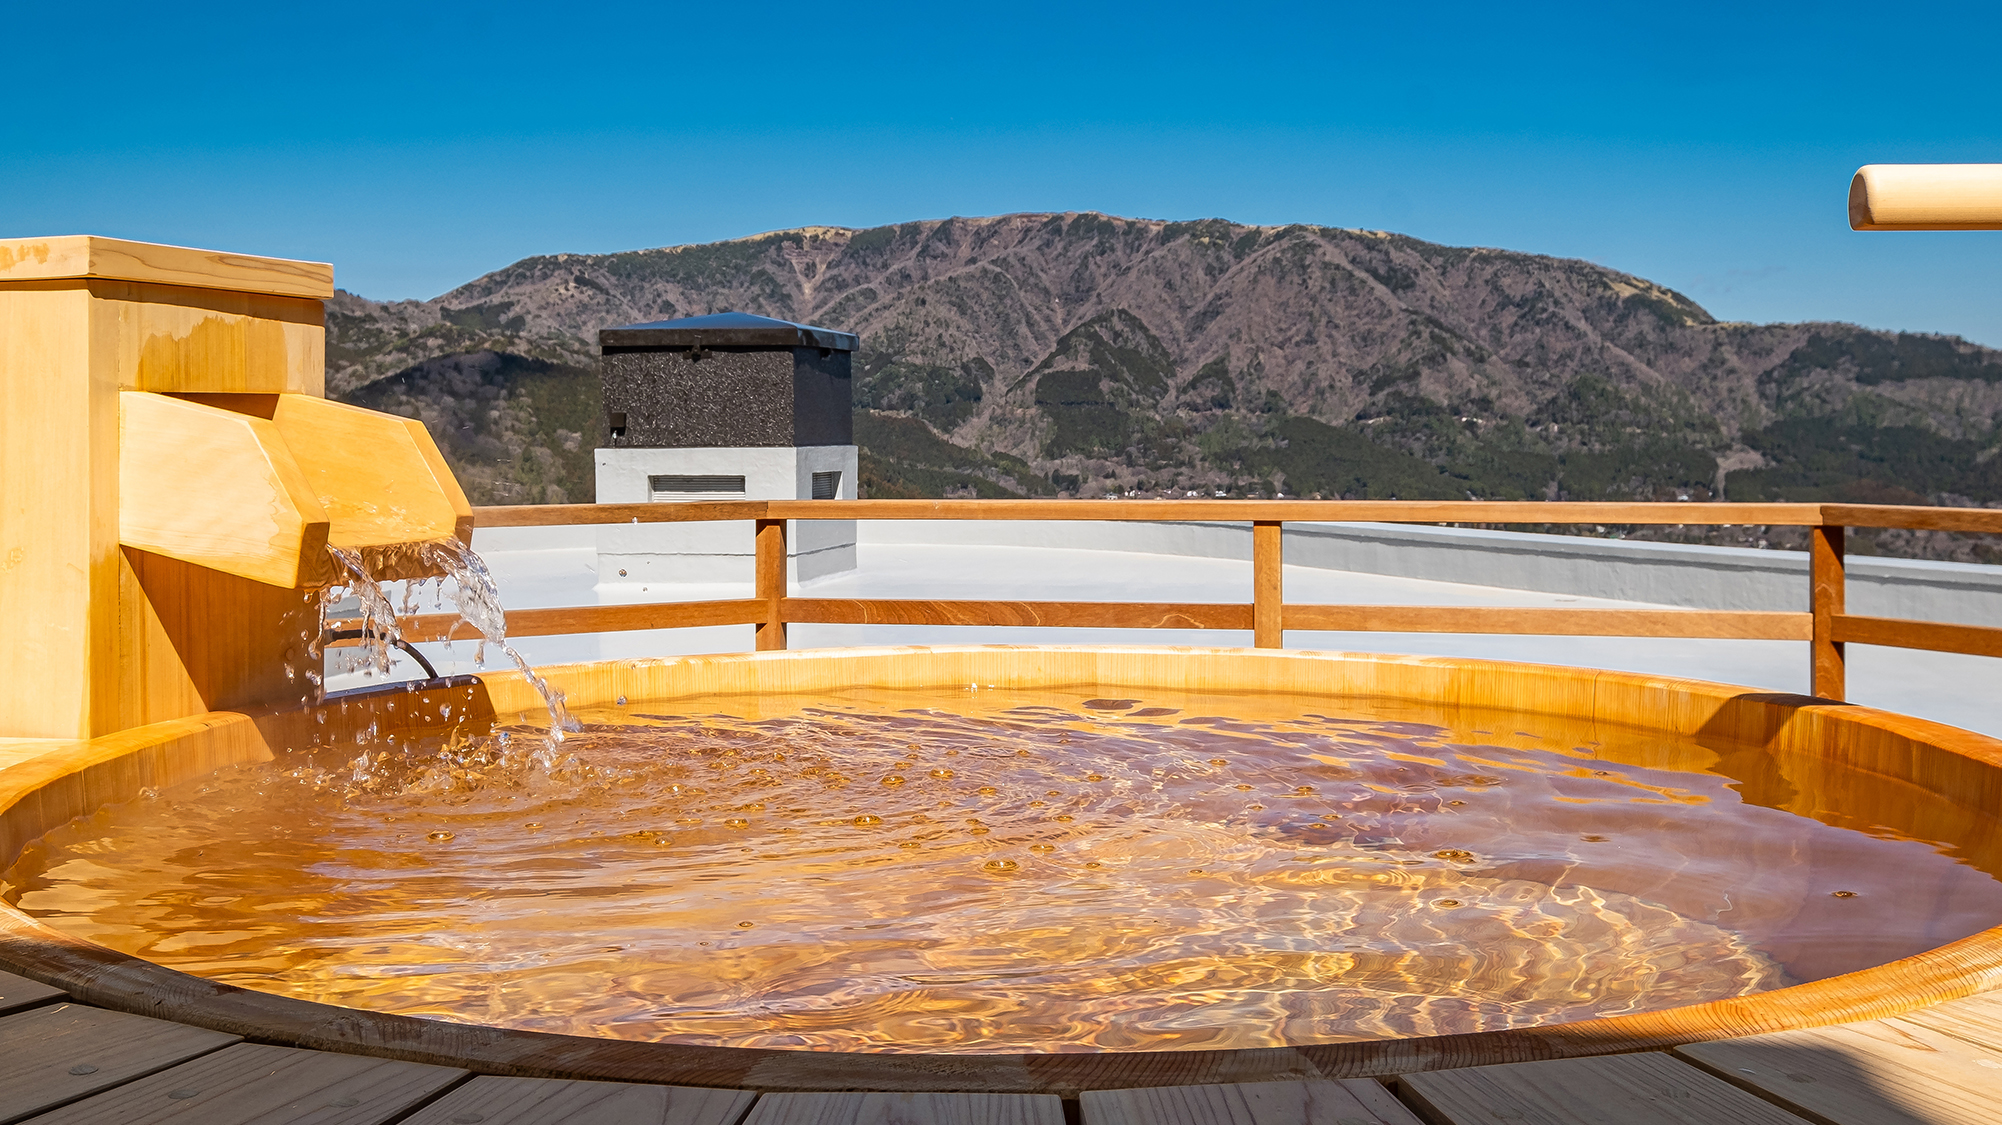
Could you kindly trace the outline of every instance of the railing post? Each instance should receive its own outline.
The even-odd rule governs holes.
[[[765,617],[755,625],[755,649],[759,651],[784,650],[787,646],[786,625],[781,614],[781,606],[787,590],[786,571],[787,554],[786,521],[782,519],[760,519],[755,521],[755,597],[766,604]]]
[[[1283,648],[1283,524],[1279,521],[1253,521],[1253,538],[1254,597],[1253,602],[1254,646],[1260,648]]]
[[[1845,645],[1834,640],[1834,618],[1845,612],[1845,566],[1844,561],[1845,529],[1840,526],[1815,526],[1810,529],[1810,607],[1812,616],[1811,663],[1811,694],[1820,698],[1842,700],[1846,697]]]

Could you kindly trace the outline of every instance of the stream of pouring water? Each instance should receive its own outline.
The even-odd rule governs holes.
[[[563,692],[550,686],[507,640],[505,614],[498,588],[488,567],[476,552],[454,538],[419,544],[418,550],[421,561],[445,573],[439,581],[438,598],[446,598],[445,579],[450,579],[450,598],[460,620],[480,634],[473,664],[484,668],[486,648],[492,644],[508,657],[544,701],[550,720],[543,747],[551,755],[569,734],[582,728],[568,713]],[[342,580],[321,590],[319,634],[307,651],[317,663],[323,643],[334,623],[335,607],[350,594],[356,599],[365,670],[384,676],[392,669],[392,650],[402,642],[397,611],[359,551],[330,545],[328,551]],[[406,588],[405,610],[415,610],[416,582]],[[307,674],[316,687],[322,682],[319,672],[311,671]]]

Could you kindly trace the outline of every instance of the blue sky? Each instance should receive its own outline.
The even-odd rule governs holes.
[[[806,224],[865,226],[917,218],[1052,210],[1391,229],[1428,239],[1585,258],[1670,284],[1730,320],[1847,320],[1875,327],[1956,333],[2002,347],[2002,233],[1858,234],[1845,229],[1845,185],[1855,166],[1874,161],[2002,161],[2001,5],[1721,5],[1271,4],[653,5],[110,5],[17,4],[6,12],[8,101],[0,120],[0,236],[85,232],[333,261],[342,287],[376,298],[430,297],[531,253],[606,251],[711,240]]]

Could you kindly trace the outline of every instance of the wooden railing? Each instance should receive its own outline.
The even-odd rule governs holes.
[[[510,610],[509,634],[523,636],[738,624],[754,624],[757,650],[784,649],[790,623],[901,624],[1251,630],[1256,647],[1280,648],[1285,630],[1372,631],[1750,639],[1808,641],[1814,695],[1835,700],[1846,696],[1844,644],[1857,643],[2002,657],[2002,629],[1852,615],[1845,612],[1844,543],[1847,526],[2002,534],[2002,510],[1833,504],[1146,500],[864,500],[860,501],[763,501],[485,507],[474,510],[481,528],[744,520],[755,523],[754,597],[746,599]],[[1384,605],[1290,604],[1282,597],[1283,525],[1287,522],[1365,522],[1397,523],[1802,526],[1810,529],[1809,610],[1800,612],[1675,609],[1652,610]],[[1253,581],[1248,602],[1200,603],[805,598],[789,596],[786,578],[786,520],[1023,520],[1248,522],[1252,526]],[[452,635],[456,616],[436,613],[405,619],[407,640],[443,640]]]

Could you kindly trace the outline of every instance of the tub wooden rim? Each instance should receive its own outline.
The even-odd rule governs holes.
[[[1653,1012],[1483,1033],[1264,1049],[991,1055],[841,1053],[645,1043],[513,1030],[367,1012],[220,985],[73,937],[0,904],[0,967],[66,990],[79,1001],[288,1045],[468,1068],[483,1073],[736,1087],[766,1092],[812,1090],[961,1091],[1075,1094],[1090,1089],[1388,1075],[1423,1070],[1615,1053],[1890,1016],[2002,986],[2002,925],[1909,958],[1810,984]],[[1932,722],[1853,705],[1671,677],[1457,658],[1214,648],[1075,646],[914,646],[683,657],[563,666],[545,671],[579,705],[609,704],[614,698],[824,690],[842,686],[1055,685],[1066,683],[1201,690],[1315,691],[1471,706],[1508,706],[1660,731],[1797,747],[1991,808],[2002,807],[2002,741]],[[51,743],[45,753],[0,770],[0,864],[10,864],[22,843],[74,814],[237,761],[263,759],[310,728],[310,712],[216,713],[74,743]],[[517,674],[483,677],[488,714],[527,710],[536,699]]]

